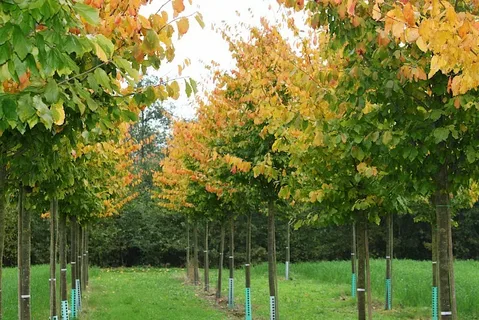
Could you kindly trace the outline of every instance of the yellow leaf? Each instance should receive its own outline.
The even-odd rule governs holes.
[[[183,35],[188,32],[189,26],[189,22],[187,18],[181,18],[181,19],[177,21],[177,25],[180,36]]]
[[[392,33],[394,37],[399,38],[400,38],[404,31],[404,25],[406,25],[402,22],[396,21],[393,24],[392,29]]]
[[[373,19],[377,21],[381,19],[382,17],[381,11],[378,4],[379,3],[375,3],[374,7],[373,5],[373,10],[372,15]]]
[[[421,37],[423,36],[419,36],[416,41],[416,44],[421,51],[426,52],[428,51],[428,47],[426,43],[425,43],[423,38]]]
[[[406,30],[406,40],[411,43],[416,41],[419,37],[419,32],[417,28],[411,28]]]
[[[102,48],[102,47],[97,44],[99,43],[95,43],[95,48],[96,54],[101,61],[106,62],[109,60],[107,54],[105,52]]]
[[[439,57],[436,55],[432,57],[430,65],[430,71],[428,75],[428,78],[431,79],[434,75],[440,68],[439,63]]]
[[[65,117],[65,112],[63,106],[63,102],[60,102],[51,106],[52,116],[55,125],[61,125],[64,123]]]
[[[184,3],[183,0],[173,0],[172,4],[176,15],[184,11],[185,9]]]

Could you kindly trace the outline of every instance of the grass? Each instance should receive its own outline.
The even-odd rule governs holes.
[[[335,319],[342,320],[357,319],[356,310],[356,301],[351,298],[351,275],[349,262],[294,263],[290,268],[290,276],[293,280],[288,282],[284,278],[284,264],[278,264],[279,282],[279,309],[281,317],[285,319]],[[431,266],[429,262],[406,260],[394,261],[393,298],[393,311],[384,311],[385,281],[385,260],[375,260],[371,262],[374,316],[378,319],[431,319]],[[472,320],[479,320],[479,280],[477,276],[479,268],[479,261],[459,261],[455,263],[456,291],[459,319]],[[252,295],[253,313],[256,319],[268,319],[269,311],[269,296],[267,280],[267,265],[263,264],[252,268]],[[235,302],[244,305],[244,276],[242,270],[236,270],[235,275]],[[227,283],[228,271],[222,281],[226,286],[223,290],[223,296],[227,296]],[[212,280],[211,287],[216,285],[216,271],[209,276]]]
[[[90,288],[85,297],[82,320],[165,319],[179,320],[186,319],[242,319],[244,299],[244,274],[242,269],[235,270],[235,301],[237,305],[233,313],[225,313],[225,300],[217,308],[213,306],[211,295],[204,295],[202,289],[184,284],[185,269],[172,269],[133,268],[129,269],[91,269]],[[350,262],[336,262],[304,263],[291,265],[290,281],[284,280],[284,264],[278,264],[279,280],[279,311],[282,319],[315,319],[348,320],[357,319],[355,300],[351,298],[350,277]],[[394,311],[383,311],[385,260],[371,260],[373,294],[374,318],[383,320],[398,319],[430,319],[431,289],[430,263],[406,260],[394,261],[393,305]],[[457,261],[455,267],[459,320],[479,320],[479,279],[477,271],[479,267],[479,261]],[[267,265],[263,264],[252,268],[252,299],[254,320],[269,319],[269,304]],[[48,319],[48,283],[49,273],[48,266],[35,266],[32,270],[32,319]],[[4,275],[4,319],[17,319],[16,287],[17,277],[16,269],[6,269]],[[210,274],[212,293],[216,283],[216,270],[212,270]],[[225,272],[223,294],[223,298],[227,296],[227,283],[228,272]]]

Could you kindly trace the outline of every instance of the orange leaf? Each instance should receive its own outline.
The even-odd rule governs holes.
[[[187,18],[181,18],[181,19],[177,21],[177,25],[180,35],[184,35],[188,31],[189,27],[189,22]]]
[[[185,8],[183,0],[173,0],[172,5],[174,10],[176,15],[177,14],[182,12],[186,9]]]

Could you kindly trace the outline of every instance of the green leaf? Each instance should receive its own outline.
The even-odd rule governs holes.
[[[10,46],[7,44],[3,45],[0,45],[0,65],[5,63],[5,62],[11,58],[11,54]]]
[[[34,116],[35,116],[36,112],[35,108],[33,107],[33,103],[32,99],[30,95],[23,95],[18,101],[18,116],[21,122],[25,122],[27,121]]]
[[[40,96],[34,96],[33,99],[33,103],[41,122],[44,124],[47,129],[51,129],[51,128],[53,124],[53,119],[51,111],[48,107],[42,100]]]
[[[110,79],[107,74],[103,69],[99,68],[97,68],[94,73],[95,78],[98,84],[100,84],[104,89],[108,89],[111,90],[111,86]]]
[[[362,161],[363,160],[365,155],[362,149],[358,147],[354,146],[351,150],[351,154],[352,156],[360,161]]]
[[[391,142],[392,138],[392,133],[389,131],[388,131],[384,133],[382,139],[383,144],[387,145]]]
[[[31,50],[30,51],[31,46],[29,41],[20,28],[20,27],[16,26],[13,31],[12,38],[13,36],[13,40],[12,42],[14,51],[21,60],[24,60],[27,55]]]
[[[10,40],[13,29],[13,25],[10,23],[6,23],[5,25],[0,28],[0,44],[4,44],[6,42]]]
[[[434,129],[433,134],[436,144],[441,142],[447,140],[447,139],[449,135],[449,129],[442,127],[440,128],[438,128]]]
[[[59,98],[59,89],[57,84],[55,80],[51,78],[50,78],[45,89],[45,98],[47,102],[52,104],[57,102]]]
[[[131,66],[131,63],[125,59],[119,58],[115,58],[114,61],[119,68],[122,69],[131,77],[136,81],[139,79],[139,72]]]
[[[187,97],[190,97],[192,93],[192,89],[188,82],[185,79],[185,89]]]
[[[194,79],[190,79],[190,84],[192,88],[194,94],[196,94],[198,92],[197,88],[197,84],[195,80]]]
[[[159,45],[159,38],[157,34],[153,30],[149,29],[150,30],[147,30],[145,38],[143,43],[146,49],[149,51],[156,49]]]
[[[475,162],[476,158],[476,153],[473,147],[472,146],[468,146],[466,149],[466,155],[468,163],[472,163]]]
[[[64,123],[65,119],[65,112],[62,101],[51,106],[51,111],[53,120],[55,124],[60,126],[61,125]]]
[[[87,98],[86,100],[88,107],[91,111],[95,111],[97,110],[99,106],[96,101],[90,98]]]
[[[99,13],[98,10],[88,5],[81,3],[78,2],[73,6],[76,12],[87,22],[92,25],[98,25],[100,21]]]
[[[7,121],[16,121],[17,119],[17,111],[16,113],[17,106],[15,101],[9,98],[7,98],[2,101],[2,103],[3,115]]]
[[[195,17],[196,20],[202,29],[203,28],[205,27],[205,24],[203,20],[203,15],[202,17],[201,13],[197,13]]]
[[[113,44],[109,39],[102,35],[97,35],[95,39],[96,48],[96,52],[99,58],[103,61],[108,61],[112,57],[114,50],[115,49]]]

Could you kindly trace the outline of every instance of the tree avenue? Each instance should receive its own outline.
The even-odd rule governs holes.
[[[0,5],[0,82],[0,143],[1,147],[0,162],[2,172],[0,184],[19,190],[19,267],[21,274],[19,278],[19,319],[30,319],[30,221],[29,211],[40,209],[29,200],[41,188],[45,188],[46,197],[52,201],[52,238],[55,228],[56,199],[64,197],[66,189],[81,181],[80,189],[103,201],[102,207],[107,215],[115,212],[117,207],[132,199],[122,191],[121,185],[128,184],[133,177],[123,177],[127,167],[112,173],[107,182],[113,184],[100,195],[94,189],[98,187],[90,176],[84,177],[76,168],[66,172],[58,169],[64,167],[71,168],[77,143],[88,144],[104,141],[102,150],[94,150],[106,158],[105,152],[114,152],[113,162],[117,155],[129,156],[129,152],[117,151],[123,147],[113,143],[107,148],[108,143],[122,138],[121,123],[137,120],[139,110],[159,99],[178,98],[180,85],[175,81],[136,88],[136,83],[148,68],[159,69],[163,62],[172,60],[174,56],[173,34],[177,33],[181,36],[188,31],[188,19],[179,15],[186,9],[182,0],[174,0],[171,7],[175,17],[169,19],[166,8],[148,17],[139,14],[139,8],[148,1],[43,1],[3,1]],[[1,207],[12,188],[1,187]],[[81,211],[96,210],[82,203],[83,210],[71,211],[74,217]],[[53,300],[51,318],[58,316]],[[121,197],[116,204],[110,203],[115,195]],[[0,221],[3,228],[4,210],[0,210]],[[115,167],[113,163],[105,167],[98,167],[104,170]],[[60,213],[60,226],[66,225]],[[3,229],[0,237],[3,252]],[[52,259],[52,272],[57,261]],[[70,151],[58,146],[70,146]],[[52,298],[56,288],[52,284]],[[201,15],[196,18],[201,25]]]

